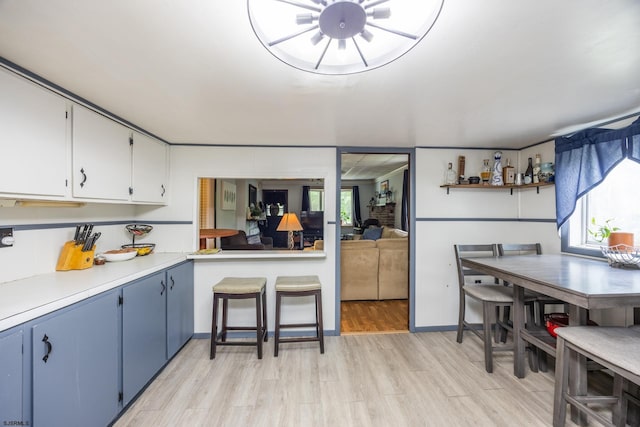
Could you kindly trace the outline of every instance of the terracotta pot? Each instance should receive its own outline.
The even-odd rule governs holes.
[[[620,245],[626,245],[632,247],[634,246],[634,233],[615,231],[617,232],[611,232],[608,241],[608,246],[612,247]]]

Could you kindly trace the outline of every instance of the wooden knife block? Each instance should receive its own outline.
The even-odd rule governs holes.
[[[95,250],[95,245],[88,251],[82,252],[82,245],[76,245],[74,241],[69,241],[64,244],[59,257],[56,268],[57,271],[79,270],[84,269],[91,268],[93,265]]]

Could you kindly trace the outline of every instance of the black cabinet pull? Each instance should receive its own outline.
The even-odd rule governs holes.
[[[162,288],[161,291],[161,295],[163,295],[166,289],[166,286],[163,280],[161,280],[161,284]]]
[[[42,360],[46,363],[48,361],[49,355],[52,351],[52,345],[49,341],[49,337],[45,334],[42,340],[43,343],[44,341],[46,348],[46,354],[44,355]]]
[[[81,173],[83,178],[80,184],[81,189],[82,188],[87,180],[87,175],[85,173],[84,168],[81,168],[80,173]]]
[[[175,286],[175,282],[172,276],[170,276],[171,283],[170,290],[173,290],[174,284]]]
[[[161,197],[164,197],[166,190],[163,184],[161,186],[162,191],[161,193]]]

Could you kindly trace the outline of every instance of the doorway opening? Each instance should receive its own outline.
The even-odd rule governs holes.
[[[340,154],[341,173],[340,178],[340,289],[339,302],[340,334],[390,333],[408,332],[410,328],[410,250],[409,209],[410,203],[409,178],[410,152],[362,152],[346,150]]]

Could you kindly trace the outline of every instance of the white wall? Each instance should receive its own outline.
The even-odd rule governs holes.
[[[332,148],[317,148],[193,147],[171,146],[171,198],[169,207],[146,214],[146,219],[191,220],[197,223],[197,177],[212,177],[230,180],[255,177],[266,179],[323,178],[326,198],[325,213],[325,239],[328,249],[335,246],[335,225],[328,226],[326,222],[335,222],[336,174],[336,150]],[[256,261],[198,261],[195,265],[195,333],[209,333],[211,325],[212,292],[210,287],[225,276],[259,276],[268,278],[269,324],[273,325],[274,282],[277,275],[317,274],[323,283],[324,327],[328,330],[335,330],[335,253],[329,249],[326,258],[321,260],[308,260],[300,259]],[[167,234],[173,234],[178,242],[174,250],[190,252],[197,246],[196,226],[184,227],[175,227]],[[292,314],[294,323],[314,311],[311,300],[302,305],[296,305]],[[250,308],[245,306],[245,310],[236,311],[232,316],[244,316]],[[184,233],[191,236],[191,244],[185,244]]]
[[[417,329],[441,326],[452,326],[457,324],[458,295],[458,282],[453,248],[453,244],[541,242],[544,253],[559,253],[560,242],[554,222],[522,222],[518,219],[555,219],[555,198],[554,187],[542,187],[539,195],[534,188],[515,192],[512,196],[507,189],[492,190],[452,189],[448,195],[446,189],[440,188],[447,163],[452,162],[460,155],[465,155],[467,175],[473,175],[470,171],[481,168],[483,159],[493,158],[493,151],[449,149],[416,149],[416,224],[415,237],[416,241],[415,272],[415,321]],[[470,303],[470,321],[481,321],[481,307]],[[543,158],[553,158],[546,154],[550,144],[535,147],[532,151],[544,153]],[[517,153],[503,153],[503,158],[511,156],[514,166]]]
[[[135,207],[125,205],[90,204],[82,207],[72,208],[45,207],[41,208],[0,208],[0,223],[2,227],[19,225],[27,228],[31,224],[50,224],[51,228],[32,230],[14,230],[15,243],[12,247],[0,248],[0,283],[55,271],[60,250],[65,242],[73,239],[76,224],[80,224],[98,221],[132,221],[135,217]],[[131,236],[125,229],[124,225],[113,225],[95,227],[93,232],[101,232],[102,236],[97,243],[98,252],[120,247],[123,244],[131,243]],[[155,242],[154,237],[163,232],[154,230],[145,240]],[[60,224],[69,225],[59,229]],[[159,250],[164,251],[162,246]]]

